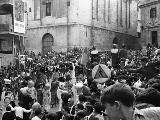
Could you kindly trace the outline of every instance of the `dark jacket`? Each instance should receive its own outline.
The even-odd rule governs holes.
[[[14,113],[12,112],[5,112],[3,115],[2,120],[14,120],[16,117]]]

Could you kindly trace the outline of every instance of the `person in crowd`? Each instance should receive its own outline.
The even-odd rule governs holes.
[[[28,113],[31,112],[31,108],[30,110],[26,110],[25,108],[22,108],[22,103],[20,102],[19,101],[18,106],[14,106],[16,107],[12,108],[12,111],[14,111],[16,116],[16,120],[23,120],[23,114],[24,112]]]
[[[43,105],[46,110],[49,111],[51,102],[51,98],[50,85],[48,82],[45,86],[43,94]]]
[[[148,88],[140,93],[140,94],[136,96],[136,100],[137,106],[141,107],[139,108],[155,107],[160,107],[160,102],[159,104],[160,98],[160,92],[157,90],[151,87],[149,88]]]
[[[43,109],[39,108],[35,110],[35,116],[30,120],[41,120],[40,116],[42,112],[42,110]]]
[[[119,51],[116,44],[113,44],[113,49],[111,49],[111,57],[112,63],[111,61],[112,64],[113,69],[114,68],[118,68],[119,66]]]
[[[86,115],[87,116],[89,116],[93,111],[93,107],[94,106],[90,105],[90,103],[87,105],[86,105],[84,109],[85,109]]]
[[[11,110],[11,107],[9,106],[6,107],[6,112],[3,114],[2,119],[3,120],[15,120],[16,116],[15,115]]]
[[[43,103],[43,85],[41,83],[37,88],[37,102],[40,103],[41,106]]]
[[[108,118],[110,120],[145,120],[151,120],[149,119],[155,120],[159,120],[160,118],[160,107],[152,107],[140,110],[134,107],[135,100],[135,96],[132,90],[128,85],[120,83],[118,83],[113,85],[112,85],[108,87],[104,90],[102,95],[101,97],[101,101],[102,103],[105,107],[105,114],[107,115],[106,118]]]
[[[102,115],[102,105],[101,104],[97,102],[98,103],[95,103],[94,107],[92,108],[94,108],[92,113],[88,116],[88,120],[92,120],[94,118],[98,118],[100,120],[104,120],[104,117]]]
[[[58,80],[58,77],[56,81],[52,81],[51,84],[51,107],[57,106],[58,104],[58,99],[57,94],[58,84],[59,84],[57,80]]]
[[[144,76],[146,80],[148,80],[158,75],[159,73],[160,61],[150,63],[148,62],[148,58],[144,57],[142,58],[141,59],[141,64],[142,66],[140,68],[136,69],[129,69],[128,72],[137,73],[139,73]]]
[[[74,120],[85,120],[86,114],[84,110],[79,110],[81,111],[78,111],[76,115]]]
[[[37,109],[41,109],[43,107],[37,102],[36,102],[32,105],[31,109],[32,109],[31,113],[29,117],[31,119],[35,116],[35,112]]]
[[[46,115],[46,119],[44,120],[60,120],[58,114],[56,113],[49,113]]]

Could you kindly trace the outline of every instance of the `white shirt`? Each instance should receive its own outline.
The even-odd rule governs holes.
[[[15,111],[16,118],[17,117],[19,117],[23,119],[23,112],[27,112],[25,113],[31,112],[31,110],[26,110],[26,109],[19,106],[16,107],[15,108],[14,106],[13,111]]]
[[[31,119],[32,120],[42,120],[38,117],[36,116]]]

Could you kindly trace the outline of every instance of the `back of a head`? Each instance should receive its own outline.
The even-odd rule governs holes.
[[[65,116],[65,120],[74,120],[74,116],[69,114]]]
[[[149,88],[147,89],[140,94],[140,95],[136,97],[136,102],[141,103],[145,103],[153,105],[157,107],[160,107],[160,102],[159,104],[160,98],[160,92],[157,90],[153,88]]]
[[[79,101],[82,102],[86,102],[86,97],[82,94],[80,94],[79,97]]]
[[[22,102],[18,102],[18,105],[22,107],[23,103]]]
[[[59,118],[57,113],[48,113],[46,116],[47,119],[48,117],[48,120],[60,120],[57,118]]]
[[[84,108],[83,104],[79,103],[78,105],[77,103],[77,107],[79,110],[83,110]]]
[[[55,113],[58,115],[58,120],[62,119],[63,114],[62,111],[59,111]]]
[[[106,88],[103,92],[102,97],[101,95],[101,100],[102,104],[104,104],[108,103],[112,104],[116,101],[119,101],[124,105],[128,107],[132,107],[135,101],[135,96],[132,90],[128,85],[120,83],[116,83],[116,84],[110,86]]]
[[[35,102],[32,106],[32,110],[34,111],[39,108],[41,108],[41,105],[37,102]]]
[[[159,91],[160,93],[160,83],[154,83],[153,85],[152,83],[152,88],[153,88]]]
[[[7,106],[6,109],[6,111],[11,111],[11,107],[9,106]]]
[[[99,114],[101,114],[102,110],[102,105],[98,102],[96,103],[95,103],[94,107],[94,111]]]
[[[91,105],[86,105],[87,112],[90,114],[93,112],[93,106]]]
[[[81,111],[78,111],[76,116],[78,117],[76,118],[82,119],[86,116],[86,112],[84,110],[80,110]]]
[[[40,108],[36,109],[34,113],[35,113],[36,116],[41,114],[42,110],[43,109]]]

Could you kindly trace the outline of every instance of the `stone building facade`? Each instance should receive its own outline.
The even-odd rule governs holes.
[[[23,13],[24,8],[23,9],[19,9],[19,12],[21,12],[22,12],[22,14],[18,15],[15,13],[19,13],[18,12],[14,12],[17,10],[16,7],[15,3],[19,3],[19,5],[23,6],[25,6],[23,1],[21,0],[0,0],[0,69],[1,67],[2,66],[6,66],[10,64],[11,63],[13,63],[15,56],[22,53],[24,49],[23,43],[25,35],[25,26],[23,26],[24,30],[23,34],[22,31],[18,32],[16,31],[17,27],[19,30],[19,25],[22,25],[18,23],[18,28],[16,25],[15,27],[15,23],[17,22],[16,16],[23,18],[25,18],[21,16],[24,16],[24,11]],[[23,22],[25,25],[24,21]]]
[[[27,0],[27,15],[26,13],[27,21],[27,37],[25,41],[25,45],[27,50],[32,50],[36,53],[44,51],[44,52],[52,50],[60,51],[64,51],[68,48],[73,47],[92,47],[93,45],[102,50],[107,50],[112,48],[112,43],[117,43],[120,47],[123,43],[127,45],[128,49],[139,48],[141,47],[140,42],[137,36],[137,0],[67,0],[51,0]]]
[[[141,11],[141,37],[143,45],[145,46],[149,43],[150,43],[157,47],[160,45],[160,14],[159,10],[160,8],[160,1],[158,0],[143,0],[139,6],[139,7]]]

